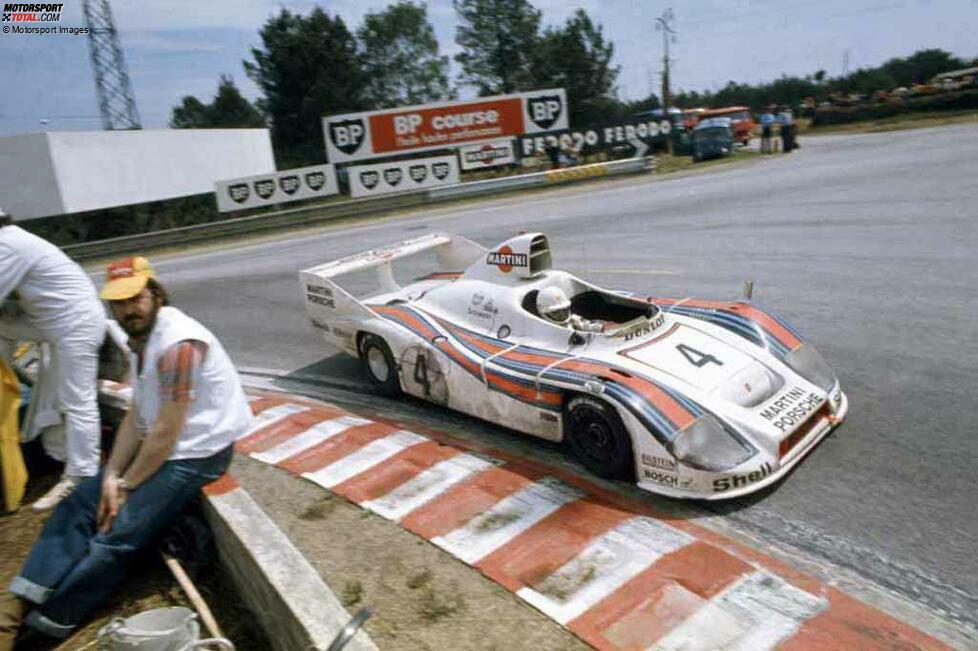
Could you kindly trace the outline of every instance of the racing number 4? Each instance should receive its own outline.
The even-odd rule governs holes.
[[[712,363],[722,366],[723,362],[711,355],[704,353],[684,344],[678,344],[676,348],[691,364],[698,368],[700,368],[707,364]]]

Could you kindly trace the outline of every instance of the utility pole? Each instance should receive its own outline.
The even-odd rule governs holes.
[[[84,0],[83,11],[86,23],[89,29],[88,40],[91,59],[96,82],[96,91],[104,130],[129,129],[142,129],[131,85],[114,21],[108,0]]]
[[[670,68],[669,45],[671,39],[674,43],[676,39],[676,33],[670,24],[674,19],[674,13],[671,7],[664,11],[660,17],[656,18],[656,29],[662,32],[663,36],[663,61],[662,84],[662,107],[664,119],[671,121],[669,113],[670,83]],[[672,136],[666,138],[668,152],[672,154]]]

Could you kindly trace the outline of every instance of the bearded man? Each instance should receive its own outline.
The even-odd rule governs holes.
[[[136,560],[185,509],[203,486],[222,476],[231,461],[233,442],[251,427],[251,413],[235,367],[214,335],[198,322],[170,305],[167,294],[146,258],[134,257],[109,265],[100,297],[108,302],[112,314],[129,338],[132,403],[118,430],[109,461],[96,477],[84,481],[55,510],[9,591],[18,598],[7,597],[3,610],[8,622],[16,617],[17,607],[32,607],[23,623],[43,635],[63,639],[116,589]],[[4,648],[0,615],[0,651]]]

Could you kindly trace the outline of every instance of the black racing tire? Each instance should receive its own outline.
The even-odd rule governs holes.
[[[398,397],[401,393],[401,389],[396,362],[390,348],[382,337],[371,334],[366,334],[361,341],[360,351],[364,370],[370,383],[384,395],[390,397]]]
[[[635,476],[634,456],[630,437],[620,417],[614,408],[603,401],[586,396],[575,396],[568,401],[564,411],[564,438],[572,454],[591,472],[606,479],[634,480]]]

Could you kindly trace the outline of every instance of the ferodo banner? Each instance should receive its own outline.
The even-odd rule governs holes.
[[[603,149],[614,147],[630,147],[639,151],[637,155],[644,155],[644,150],[657,140],[665,137],[671,131],[671,123],[667,120],[624,124],[618,124],[581,130],[567,131],[558,131],[520,137],[518,148],[521,157],[545,154],[547,147],[555,146],[559,148],[570,147],[576,150]]]
[[[215,182],[215,189],[219,213],[291,201],[333,195],[339,192],[333,165],[326,164]]]
[[[458,145],[568,128],[566,93],[563,89],[548,89],[524,93],[480,98],[474,100],[431,104],[325,117],[323,125],[328,160],[333,164],[399,153],[451,148]]]
[[[348,167],[350,189],[352,197],[361,197],[418,190],[433,187],[455,184],[459,182],[458,162],[455,156],[441,156],[370,165]]]
[[[503,140],[459,147],[459,157],[462,170],[472,170],[514,163],[515,159],[512,140]]]

